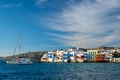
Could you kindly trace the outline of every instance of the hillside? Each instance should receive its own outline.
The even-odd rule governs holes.
[[[118,48],[116,49],[120,49],[119,47],[108,47],[104,46],[100,46],[95,49],[104,50],[114,49]]]
[[[28,56],[31,60],[39,61],[43,55],[44,54],[48,52],[46,51],[40,51],[36,52],[30,52],[22,53],[18,55],[5,57],[4,60],[9,60],[15,58],[13,57],[17,58],[19,55],[23,55],[23,54]]]

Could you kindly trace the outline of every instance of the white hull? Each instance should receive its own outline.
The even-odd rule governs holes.
[[[5,63],[10,64],[32,64],[32,62],[28,63],[24,63],[14,62],[10,62],[8,61]]]
[[[5,62],[8,64],[32,64],[32,61],[28,58],[22,58],[19,60],[15,59],[8,61]]]

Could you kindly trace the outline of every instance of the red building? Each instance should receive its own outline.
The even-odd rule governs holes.
[[[105,54],[101,54],[99,53],[95,55],[95,61],[98,62],[104,62],[105,60]]]

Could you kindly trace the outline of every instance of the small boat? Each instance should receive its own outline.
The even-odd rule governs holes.
[[[23,54],[23,55],[18,56],[18,58],[15,58],[14,55],[15,57],[15,53],[18,46],[19,50],[19,55],[20,53],[20,45],[19,41],[20,43],[19,39],[21,38],[18,37],[17,43],[13,54],[13,59],[5,62],[8,64],[32,64],[33,63],[29,57]]]
[[[26,56],[20,56],[16,59],[13,59],[6,62],[8,64],[32,64],[32,61],[30,60],[31,59]]]

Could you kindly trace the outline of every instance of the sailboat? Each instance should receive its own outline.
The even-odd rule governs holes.
[[[32,64],[33,63],[29,57],[25,55],[21,55],[17,57],[19,58],[16,58],[14,57],[16,52],[17,48],[19,48],[19,55],[20,53],[20,38],[19,36],[17,42],[13,55],[13,59],[5,62],[8,64]]]

